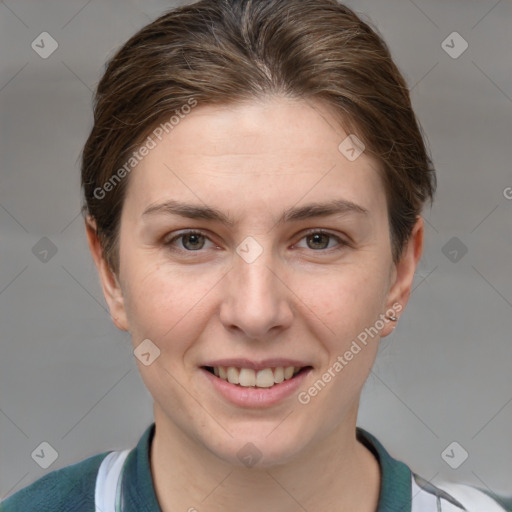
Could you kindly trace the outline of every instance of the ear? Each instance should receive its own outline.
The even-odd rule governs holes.
[[[394,316],[398,318],[405,307],[409,299],[411,292],[414,275],[418,264],[422,256],[423,248],[424,223],[423,218],[419,216],[407,241],[399,261],[394,267],[392,271],[391,282],[392,284],[387,299],[387,312],[394,311]],[[387,321],[381,332],[381,337],[384,337],[391,333],[396,325],[396,321]]]
[[[117,327],[121,330],[129,331],[129,326],[125,310],[124,298],[120,284],[117,277],[112,271],[103,257],[103,251],[97,233],[96,223],[92,217],[87,216],[85,223],[88,244],[95,264],[98,271],[104,296],[109,308],[112,320]]]

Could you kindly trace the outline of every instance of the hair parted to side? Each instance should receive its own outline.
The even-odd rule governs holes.
[[[387,198],[393,259],[397,262],[426,201],[432,201],[436,187],[435,171],[423,139],[421,128],[412,109],[408,88],[387,47],[380,35],[350,9],[334,0],[203,0],[169,11],[133,35],[107,63],[105,72],[98,85],[94,103],[94,125],[83,149],[81,179],[84,196],[82,213],[95,221],[105,260],[116,275],[119,270],[119,226],[128,178],[126,163],[157,126],[182,112],[185,105],[224,104],[276,95],[299,99],[320,101],[328,106],[346,132],[354,134],[365,143],[365,152],[380,163]]]

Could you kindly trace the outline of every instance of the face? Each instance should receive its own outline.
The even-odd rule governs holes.
[[[134,350],[145,340],[148,365],[136,359],[142,377],[155,402],[155,420],[229,463],[240,464],[239,450],[251,441],[263,455],[265,465],[277,464],[304,455],[355,420],[360,392],[374,362],[380,337],[390,333],[394,324],[384,316],[399,313],[407,301],[415,267],[421,252],[421,218],[399,264],[393,265],[385,193],[377,163],[364,153],[351,161],[337,148],[347,135],[322,104],[278,98],[220,107],[199,105],[156,145],[131,173],[121,219],[119,280],[112,279],[96,251],[104,292],[116,325],[131,332]]]

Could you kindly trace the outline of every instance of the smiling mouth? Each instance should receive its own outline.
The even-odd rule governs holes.
[[[222,366],[217,367],[205,366],[203,368],[219,378],[239,387],[271,388],[275,385],[294,378],[299,374],[304,372],[312,368],[311,366],[299,367],[295,367],[291,366],[287,367],[266,368],[261,370],[256,370],[249,368],[226,367]]]

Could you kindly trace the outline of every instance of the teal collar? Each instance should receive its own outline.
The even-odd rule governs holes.
[[[162,512],[157,500],[150,467],[150,452],[151,444],[155,431],[155,423],[153,422],[144,432],[137,445],[129,454],[126,460],[123,472],[121,499],[121,510],[124,512]]]
[[[149,459],[151,444],[155,431],[155,423],[152,423],[145,431],[135,448],[131,450],[126,460],[122,485],[122,496],[121,509],[125,512],[161,512],[152,479]],[[377,512],[411,512],[411,471],[405,464],[391,457],[382,445],[372,434],[357,426],[356,433],[357,439],[361,442],[374,454],[378,461],[381,469],[381,485],[379,503]]]
[[[379,463],[381,471],[381,484],[379,502],[377,512],[410,512],[412,507],[412,495],[411,491],[412,473],[408,466],[402,462],[395,459],[390,455],[376,437],[360,427],[356,427],[356,433],[357,439],[365,445],[374,455],[377,459]]]

